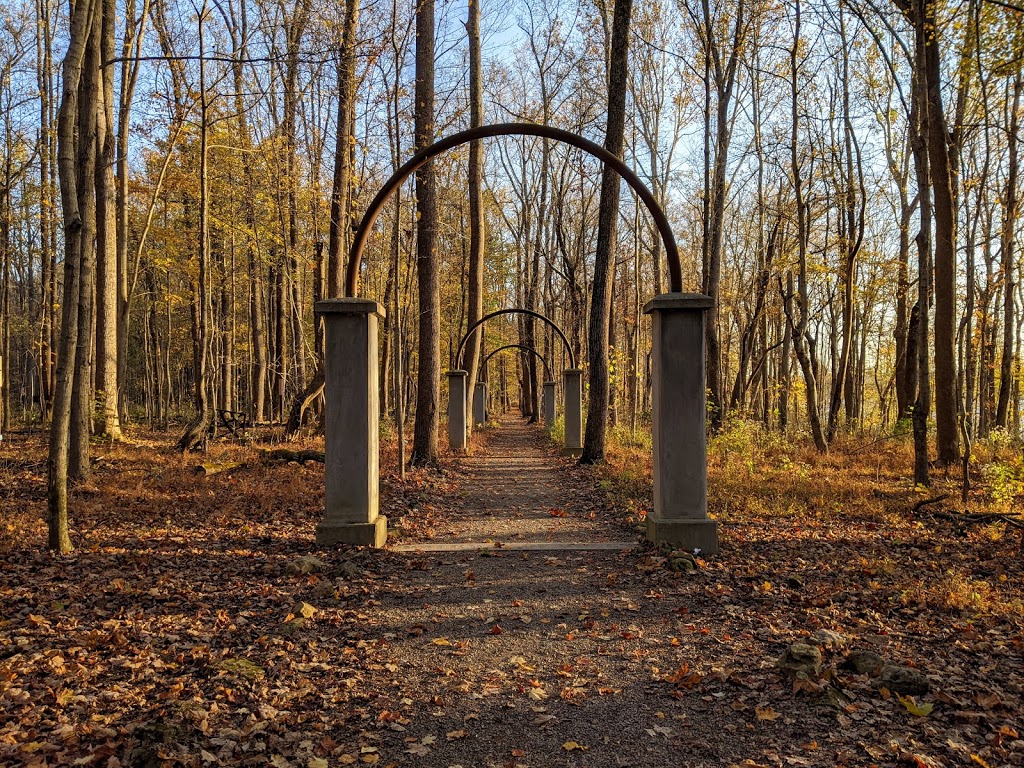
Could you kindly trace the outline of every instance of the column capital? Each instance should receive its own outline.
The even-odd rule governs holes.
[[[376,315],[382,319],[386,317],[386,311],[383,305],[371,299],[351,297],[320,300],[314,304],[314,314],[319,315],[351,314],[362,315]]]
[[[450,378],[459,377],[468,377],[468,372],[464,370],[450,370],[445,373],[445,375]]]
[[[666,293],[654,297],[643,308],[644,314],[651,314],[655,312],[674,311],[704,311],[714,307],[714,302],[711,297],[703,294],[689,293]]]

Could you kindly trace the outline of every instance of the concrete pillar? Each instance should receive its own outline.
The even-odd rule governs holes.
[[[557,417],[556,398],[556,382],[552,381],[545,381],[543,384],[543,391],[542,408],[546,431],[550,434]]]
[[[657,543],[667,543],[686,550],[698,549],[707,554],[719,552],[717,522],[707,517],[706,415],[704,332],[705,312],[713,306],[712,298],[699,294],[670,293],[654,297],[643,310],[652,316],[653,330],[652,360],[654,507],[647,517],[647,538]]]
[[[582,406],[582,369],[565,369],[563,373],[564,389],[564,427],[565,441],[563,451],[566,455],[577,455],[582,453],[583,427]]]
[[[465,452],[467,448],[466,410],[466,387],[468,372],[460,370],[447,371],[449,386],[448,421],[448,427],[449,445],[452,451]]]
[[[378,323],[386,315],[383,306],[372,300],[352,298],[317,301],[315,311],[325,322],[325,515],[316,530],[316,543],[325,546],[342,543],[382,547],[386,541],[387,520],[379,514],[379,448]]]
[[[477,382],[474,389],[473,412],[473,422],[474,426],[486,424],[487,419],[486,410],[486,405],[487,385],[483,382]]]

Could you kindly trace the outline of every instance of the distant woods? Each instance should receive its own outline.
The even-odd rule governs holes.
[[[908,431],[917,443],[916,480],[926,483],[930,461],[958,462],[969,439],[1020,427],[1020,140],[1024,19],[1012,4],[923,0],[770,3],[746,0],[624,3],[541,0],[447,4],[232,0],[201,4],[159,0],[14,0],[0,29],[0,426],[47,425],[52,435],[51,472],[79,480],[88,475],[90,435],[117,440],[127,424],[169,429],[182,449],[201,447],[220,410],[291,431],[319,420],[323,342],[311,305],[341,292],[353,226],[381,184],[417,147],[471,125],[516,120],[557,125],[621,152],[667,210],[683,254],[684,285],[717,301],[706,329],[710,429],[740,417],[810,439],[823,451],[847,433]],[[414,419],[413,460],[436,460],[442,374],[468,324],[488,311],[513,305],[543,312],[564,327],[591,380],[586,458],[599,461],[608,429],[646,430],[650,411],[649,329],[641,308],[667,285],[658,232],[628,188],[608,189],[598,162],[572,148],[521,136],[464,147],[437,158],[393,198],[369,241],[360,292],[385,304],[380,377],[384,416]],[[484,356],[507,342],[534,347],[558,370],[568,363],[549,331],[529,318],[491,322],[466,364],[504,403],[537,417],[541,376],[533,355]],[[50,508],[62,509],[62,485],[53,482]]]

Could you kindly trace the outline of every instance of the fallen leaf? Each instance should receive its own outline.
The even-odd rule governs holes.
[[[904,696],[897,694],[897,698],[903,706],[909,713],[918,717],[927,717],[932,711],[934,707],[934,703],[926,703],[918,704],[913,696]]]
[[[567,741],[562,744],[562,748],[566,751],[587,751],[589,747],[582,745],[575,741]]]
[[[762,721],[771,721],[781,717],[781,713],[777,712],[769,705],[757,705],[755,709],[757,720]]]
[[[703,675],[691,670],[688,663],[683,662],[675,672],[665,678],[666,681],[675,685],[681,688],[692,688],[699,684],[703,679]]]

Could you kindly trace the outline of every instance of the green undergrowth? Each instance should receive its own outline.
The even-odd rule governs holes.
[[[564,446],[565,440],[565,434],[564,415],[558,415],[549,434],[551,439],[559,446]]]

